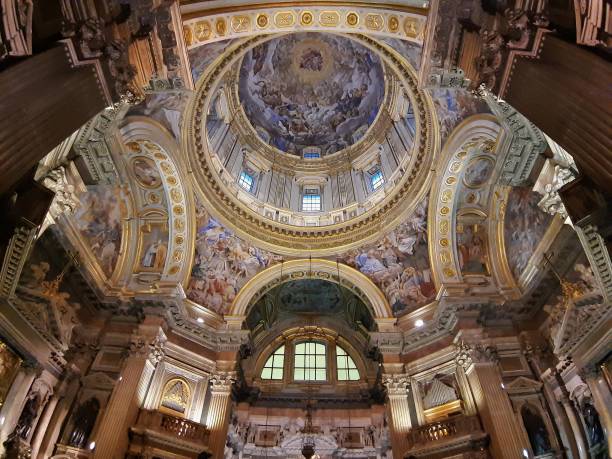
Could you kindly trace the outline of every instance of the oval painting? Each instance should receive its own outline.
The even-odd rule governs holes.
[[[472,188],[476,188],[485,184],[491,176],[495,165],[493,159],[486,157],[479,157],[470,162],[465,171],[464,180],[465,185]]]
[[[149,158],[140,156],[132,160],[131,166],[134,176],[139,184],[140,185],[146,188],[156,188],[160,186],[162,182],[158,169],[154,161]]]

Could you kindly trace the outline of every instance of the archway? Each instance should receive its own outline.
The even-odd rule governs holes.
[[[240,291],[235,298],[225,319],[231,328],[240,328],[248,313],[249,306],[270,289],[287,281],[298,279],[321,279],[340,284],[353,292],[370,307],[378,327],[379,331],[390,331],[394,328],[396,320],[393,316],[391,308],[385,296],[375,284],[366,276],[354,268],[325,259],[299,259],[276,264],[261,272],[250,280]]]

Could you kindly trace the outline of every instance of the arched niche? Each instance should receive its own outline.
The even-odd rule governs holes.
[[[351,267],[328,260],[320,259],[299,259],[276,264],[264,270],[252,278],[237,294],[225,319],[230,327],[240,329],[248,313],[249,307],[255,303],[259,298],[269,290],[289,280],[304,279],[321,279],[340,284],[354,293],[370,308],[380,331],[388,331],[394,329],[396,320],[393,316],[391,308],[385,296],[375,284],[365,275]]]

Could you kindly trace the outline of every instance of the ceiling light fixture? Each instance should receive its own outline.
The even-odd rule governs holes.
[[[423,326],[424,326],[424,321],[421,319],[417,319],[415,322],[415,326],[419,328]]]

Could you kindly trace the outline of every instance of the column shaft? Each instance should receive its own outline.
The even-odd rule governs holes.
[[[31,458],[36,458],[42,441],[56,407],[59,399],[58,399],[57,395],[53,395],[48,402],[43,411],[37,424],[35,433],[30,443],[32,450]]]
[[[577,446],[579,459],[587,459],[588,455],[587,451],[588,451],[580,424],[573,407],[570,401],[567,397],[564,397],[561,402],[567,415],[573,434]]]
[[[206,425],[210,432],[209,447],[213,454],[213,459],[222,459],[226,441],[229,422],[228,418],[229,414],[229,409],[231,401],[230,394],[230,390],[222,390],[218,391],[213,389],[211,396]]]
[[[491,438],[491,450],[494,458],[515,459],[523,456],[522,451],[528,447],[517,425],[514,411],[507,395],[502,388],[502,381],[496,363],[488,362],[486,363],[475,363],[467,371],[468,380],[473,391],[477,407],[485,428]]]
[[[5,402],[0,413],[0,419],[3,418],[3,422],[0,426],[0,455],[4,454],[5,449],[3,444],[10,434],[15,428],[24,405],[25,399],[36,376],[35,371],[30,368],[22,368],[17,375],[9,391]]]
[[[136,354],[127,358],[120,379],[114,389],[106,408],[98,430],[94,439],[96,446],[93,457],[97,459],[118,459],[123,458],[128,448],[129,441],[128,434],[129,428],[135,424],[139,410],[139,405],[137,399],[137,394],[141,379],[147,360],[147,355]]]

